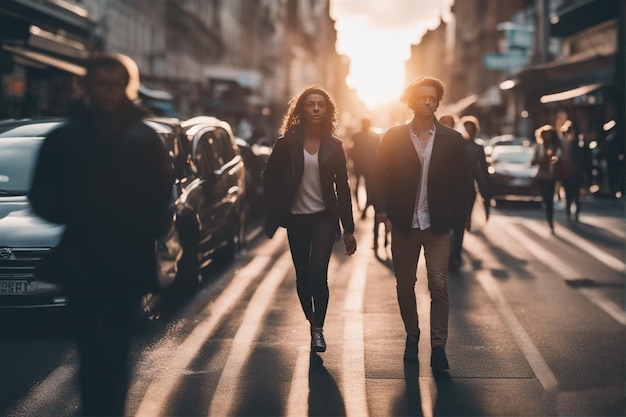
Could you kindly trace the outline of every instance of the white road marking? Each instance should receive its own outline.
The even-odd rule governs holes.
[[[292,377],[290,389],[285,416],[308,416],[309,414],[308,406],[309,388],[309,377],[310,355],[311,355],[309,346],[302,346],[299,350],[295,366],[294,373]]]
[[[566,228],[560,227],[556,231],[557,236],[561,236],[569,243],[577,247],[615,271],[623,273],[625,272],[625,265],[623,261],[603,251],[592,244]],[[522,224],[536,234],[541,235],[545,234],[544,229],[539,226],[536,222],[530,221],[526,221]]]
[[[261,272],[265,270],[272,260],[271,254],[278,250],[284,239],[276,239],[272,240],[270,255],[256,255],[249,264],[236,273],[232,281],[224,290],[214,302],[209,304],[205,310],[209,315],[207,319],[199,323],[192,332],[180,345],[173,356],[163,368],[163,372],[150,384],[139,405],[135,414],[138,417],[153,417],[163,415],[164,409],[180,378],[182,371],[186,369],[211,336],[223,318],[231,309],[241,297],[247,288]]]
[[[235,397],[233,390],[240,385],[240,376],[253,349],[253,343],[257,336],[262,325],[262,320],[269,306],[274,300],[274,293],[292,267],[290,252],[285,252],[256,290],[244,314],[242,322],[233,340],[229,355],[223,369],[214,394],[207,414],[208,416],[223,417],[232,415]]]
[[[501,291],[497,282],[489,272],[485,270],[476,271],[476,277],[494,305],[503,322],[511,333],[517,345],[522,352],[528,363],[545,391],[550,395],[555,395],[558,390],[558,383],[553,373],[545,361],[508,304],[504,295]],[[470,235],[471,244],[465,247],[478,258],[482,258],[485,262],[494,264],[498,262],[493,256],[488,248],[482,240]],[[543,253],[543,249],[532,253]],[[514,229],[509,227],[507,231]]]
[[[364,295],[367,278],[367,266],[371,255],[367,243],[371,242],[373,233],[365,233],[359,242],[360,250],[353,256],[357,258],[353,260],[354,266],[348,285],[344,302],[344,325],[343,336],[344,340],[342,357],[343,367],[343,393],[347,417],[367,417],[369,413],[367,401],[365,382],[363,306]]]
[[[525,235],[525,234],[514,227],[508,227],[503,230],[508,234],[525,248],[535,257],[554,272],[564,278],[568,278],[577,277],[578,273],[570,265],[541,246]],[[626,314],[620,306],[612,301],[602,297],[596,292],[589,289],[583,289],[579,292],[586,296],[591,302],[604,311],[611,317],[621,324],[626,326]],[[572,237],[571,241],[576,239]]]

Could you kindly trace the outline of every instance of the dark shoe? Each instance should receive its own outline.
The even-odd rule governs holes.
[[[450,369],[449,368],[448,360],[447,359],[444,348],[441,346],[435,346],[432,348],[431,361],[431,366],[434,371],[438,372]]]
[[[404,355],[404,361],[416,361],[418,357],[418,346],[419,336],[407,335],[406,339]]]
[[[311,338],[311,348],[316,352],[325,352],[327,346],[326,345],[322,332],[313,332]]]

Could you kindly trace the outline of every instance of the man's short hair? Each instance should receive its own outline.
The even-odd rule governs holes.
[[[89,58],[86,64],[86,70],[85,81],[89,83],[96,69],[105,69],[112,70],[115,68],[121,68],[124,72],[126,76],[126,96],[132,101],[137,100],[140,83],[139,70],[135,61],[131,58],[125,55],[116,53],[97,53]]]
[[[422,76],[417,79],[411,83],[404,91],[402,95],[401,100],[412,110],[416,109],[416,91],[419,87],[426,86],[434,87],[437,93],[437,98],[439,102],[442,100],[444,93],[445,87],[442,81],[434,77],[428,76]]]
[[[480,125],[478,119],[474,116],[471,115],[467,115],[462,117],[460,121],[463,126],[467,123],[472,124],[478,133],[480,130]]]

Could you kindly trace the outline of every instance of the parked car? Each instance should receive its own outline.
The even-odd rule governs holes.
[[[32,212],[27,196],[39,149],[45,137],[49,132],[63,123],[63,119],[53,118],[40,119],[12,120],[0,121],[0,308],[53,307],[64,306],[67,300],[59,286],[40,280],[35,275],[35,269],[38,261],[58,243],[64,230],[63,226],[49,223],[38,217]]]
[[[198,214],[197,223],[200,234],[198,242],[200,269],[213,260],[231,261],[245,244],[246,228],[246,209],[245,205],[246,177],[244,162],[229,123],[213,117],[199,116],[180,123],[190,144],[191,160],[201,181],[203,192],[203,197],[207,202]]]
[[[487,158],[488,168],[494,199],[504,199],[511,196],[540,197],[536,179],[538,171],[538,166],[532,163],[534,157],[535,151],[534,147],[519,145],[510,145],[506,146],[496,146]]]
[[[520,145],[525,146],[529,146],[530,142],[527,138],[516,136],[512,134],[505,134],[493,137],[488,140],[483,140],[481,144],[483,145],[485,151],[485,155],[490,155],[495,148],[499,146]]]
[[[236,142],[238,146],[244,162],[246,174],[246,217],[249,223],[262,220],[265,214],[265,204],[262,181],[262,177],[264,169],[272,149],[268,146],[256,144],[250,144],[246,141],[240,138],[236,138]]]
[[[36,268],[40,259],[59,243],[65,226],[50,223],[35,215],[31,210],[27,195],[39,149],[48,133],[66,121],[62,118],[41,118],[0,121],[0,308],[59,307],[67,303],[62,287],[41,280],[36,274]],[[180,289],[186,291],[195,289],[200,281],[200,269],[210,262],[209,255],[227,246],[234,238],[214,239],[216,232],[206,221],[226,200],[234,198],[227,191],[234,186],[225,189],[223,194],[212,191],[208,183],[215,183],[216,173],[206,173],[208,180],[196,166],[192,154],[192,145],[178,120],[165,118],[152,118],[144,122],[158,133],[169,153],[176,175],[172,190],[171,208],[172,222],[168,231],[155,242],[158,266],[160,288],[165,291]],[[223,177],[234,176],[238,179],[238,170],[233,167],[232,172],[226,172]],[[221,221],[223,229],[233,225]],[[202,243],[203,251],[198,250]]]

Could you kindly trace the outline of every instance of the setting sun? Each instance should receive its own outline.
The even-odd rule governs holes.
[[[370,110],[381,104],[397,101],[405,85],[405,62],[410,58],[410,45],[418,42],[427,30],[436,27],[442,14],[449,9],[451,0],[441,0],[437,2],[421,0],[396,0],[385,2],[369,1],[333,0],[332,5],[332,13],[337,22],[336,26],[338,34],[337,49],[339,53],[347,55],[351,59],[350,73],[346,81],[350,87],[356,89],[360,97]]]

